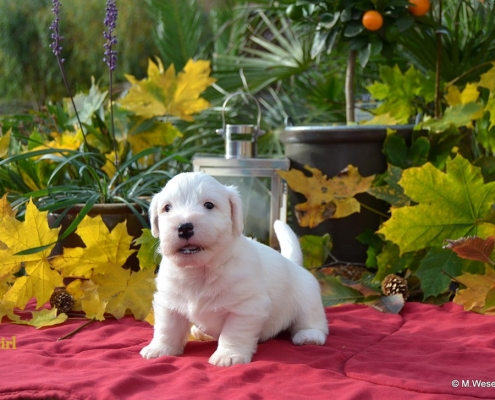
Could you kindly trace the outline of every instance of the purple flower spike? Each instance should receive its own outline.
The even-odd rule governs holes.
[[[51,10],[55,17],[49,29],[52,31],[51,39],[52,37],[53,41],[50,45],[50,47],[57,58],[58,58],[62,64],[64,60],[59,58],[62,50],[62,47],[60,43],[63,38],[59,32],[59,14],[61,5],[59,0],[52,0],[53,6],[52,10]]]
[[[103,35],[107,42],[104,45],[105,50],[104,55],[104,62],[106,62],[108,66],[111,71],[115,70],[116,66],[117,56],[117,51],[112,48],[117,44],[116,36],[112,33],[116,27],[118,12],[116,4],[116,0],[107,0],[106,9],[106,13],[105,17],[104,24],[108,29],[104,31]]]

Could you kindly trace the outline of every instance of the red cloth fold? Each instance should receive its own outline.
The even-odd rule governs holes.
[[[259,346],[252,363],[225,368],[211,366],[207,361],[216,348],[216,342],[189,342],[183,356],[144,360],[138,352],[152,338],[152,326],[129,317],[92,323],[70,339],[60,341],[56,340],[85,322],[80,320],[72,320],[62,325],[37,330],[32,327],[3,323],[0,327],[0,336],[5,343],[15,336],[16,349],[0,349],[0,399],[42,399],[51,398],[77,400],[126,399],[314,399],[452,399],[495,398],[495,318],[466,312],[452,302],[442,307],[408,302],[400,315],[383,314],[365,306],[351,305],[326,309],[330,325],[330,334],[324,346],[294,346],[286,333]]]

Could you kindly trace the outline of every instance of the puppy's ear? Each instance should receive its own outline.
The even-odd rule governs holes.
[[[158,216],[158,194],[154,196],[153,197],[149,207],[149,214],[151,227],[151,231],[152,235],[156,238],[159,237]]]
[[[240,195],[237,188],[234,186],[227,187],[229,194],[229,199],[231,210],[231,218],[233,226],[233,231],[234,235],[239,236],[242,234],[244,227],[243,218],[242,203]]]

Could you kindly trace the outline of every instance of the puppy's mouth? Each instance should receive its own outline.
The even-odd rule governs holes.
[[[187,255],[191,254],[195,254],[200,252],[204,250],[202,247],[192,245],[188,245],[183,247],[178,250],[179,252],[179,253]]]

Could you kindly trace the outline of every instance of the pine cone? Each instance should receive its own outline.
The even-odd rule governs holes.
[[[73,296],[69,293],[67,291],[64,287],[59,288],[55,288],[55,289],[50,298],[50,302],[51,306],[56,308],[60,313],[65,313],[69,312],[72,308],[75,302]]]
[[[408,295],[408,291],[407,280],[399,276],[391,274],[384,278],[381,285],[382,291],[385,296],[389,296],[397,294],[401,294],[406,302]]]

